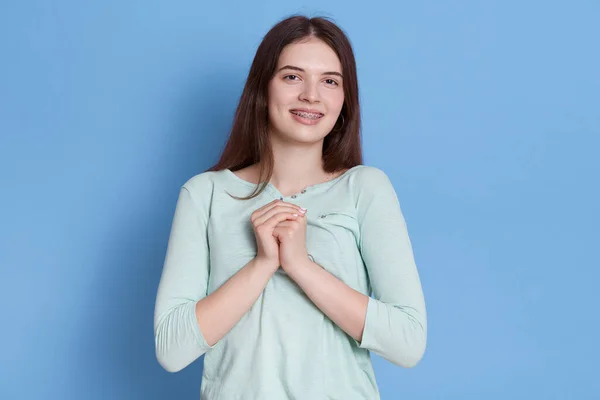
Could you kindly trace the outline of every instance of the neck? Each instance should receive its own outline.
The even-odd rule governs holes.
[[[305,143],[290,145],[290,143],[281,143],[276,140],[272,140],[274,163],[273,173],[270,182],[275,186],[283,193],[293,193],[298,192],[308,186],[328,180],[329,176],[323,169],[322,156],[323,140],[312,143]]]

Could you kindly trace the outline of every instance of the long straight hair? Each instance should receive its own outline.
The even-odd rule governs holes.
[[[259,184],[249,196],[236,198],[246,200],[256,197],[264,190],[271,178],[274,166],[274,158],[268,134],[268,86],[274,75],[280,54],[286,45],[301,42],[312,37],[320,39],[331,47],[338,57],[342,65],[344,101],[340,115],[333,128],[324,139],[322,159],[324,172],[331,173],[362,164],[361,129],[358,84],[355,59],[351,43],[342,29],[325,17],[315,17],[311,18],[301,15],[295,15],[285,19],[274,25],[264,37],[257,50],[235,113],[230,135],[218,162],[206,171],[219,171],[226,168],[234,171],[260,162],[261,166]]]

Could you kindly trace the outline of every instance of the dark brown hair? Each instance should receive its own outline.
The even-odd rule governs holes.
[[[285,19],[274,25],[264,37],[255,54],[234,118],[229,138],[218,162],[206,171],[219,171],[227,168],[234,171],[260,162],[261,166],[259,183],[253,192],[247,197],[237,198],[247,200],[259,195],[266,187],[272,175],[274,159],[268,135],[268,86],[275,73],[280,54],[286,45],[314,37],[323,41],[331,47],[337,55],[342,65],[344,102],[340,115],[331,132],[324,138],[323,149],[323,169],[328,173],[333,173],[362,164],[362,155],[360,134],[361,130],[358,85],[355,60],[351,44],[344,31],[326,17],[310,17],[295,15]]]

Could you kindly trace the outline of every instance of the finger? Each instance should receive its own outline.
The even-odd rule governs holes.
[[[255,210],[253,213],[253,214],[260,215],[274,206],[279,201],[281,201],[278,199],[276,199],[272,201]]]
[[[273,201],[258,209],[253,213],[256,218],[260,217],[261,216],[265,213],[272,210],[273,209],[280,206],[283,207],[288,207],[295,208],[298,212],[302,213],[301,207],[292,203],[290,203],[277,199]]]
[[[279,213],[288,213],[301,215],[301,214],[296,207],[292,207],[287,205],[276,205],[266,211],[261,215],[255,217],[253,222],[257,226],[261,225],[270,218]]]
[[[284,207],[278,207],[270,210],[254,220],[254,225],[257,226],[263,225],[263,224],[274,216],[280,214],[285,214],[289,215],[298,214],[296,210],[292,208]],[[283,219],[287,218],[284,215]]]
[[[281,228],[292,227],[293,225],[290,220],[285,220],[277,224],[276,228]]]
[[[294,213],[290,213],[282,212],[283,213],[278,213],[274,215],[263,223],[263,225],[267,226],[271,229],[273,229],[281,223],[286,222],[291,222],[302,217],[298,214],[294,216]]]

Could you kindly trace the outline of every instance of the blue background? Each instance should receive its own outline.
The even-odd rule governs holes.
[[[363,114],[365,163],[381,168],[389,175],[397,191],[406,218],[428,306],[429,338],[426,355],[415,369],[401,369],[373,354],[382,399],[600,399],[597,361],[599,357],[598,270],[600,87],[600,3],[593,1],[525,1],[387,2],[307,1],[301,6],[278,1],[193,2],[121,1],[84,2],[64,1],[3,1],[0,10],[0,227],[0,305],[0,399],[199,399],[202,359],[175,375],[163,371],[155,359],[153,336],[154,302],[179,186],[214,163],[222,149],[253,55],[263,35],[280,19],[295,12],[331,16],[348,33],[356,52]]]

